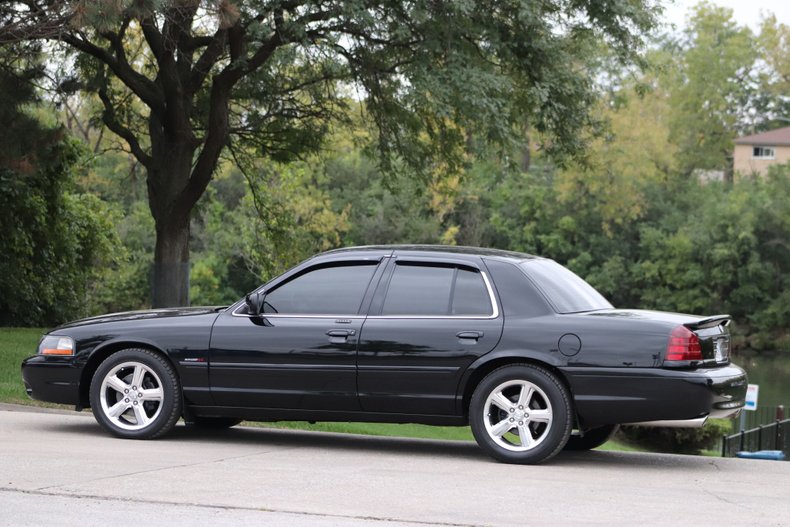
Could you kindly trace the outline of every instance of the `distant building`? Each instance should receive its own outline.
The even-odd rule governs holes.
[[[736,175],[765,175],[770,166],[776,164],[784,164],[790,162],[790,126],[766,132],[737,138],[735,142],[733,165],[733,170]]]
[[[726,181],[726,175],[725,171],[721,170],[714,170],[696,169],[691,173],[696,179],[702,183],[707,183],[716,181],[721,182]]]

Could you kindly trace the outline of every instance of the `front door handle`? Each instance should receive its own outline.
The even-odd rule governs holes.
[[[463,331],[456,334],[459,339],[472,339],[476,341],[484,336],[484,333],[481,331]]]
[[[326,332],[329,337],[329,342],[335,344],[343,344],[348,342],[348,337],[355,335],[356,331],[352,329],[333,329]]]

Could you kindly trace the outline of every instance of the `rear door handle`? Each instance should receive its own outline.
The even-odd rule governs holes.
[[[331,337],[346,337],[355,335],[355,330],[351,329],[334,329],[326,332],[327,335]]]
[[[477,340],[483,337],[484,333],[481,331],[463,331],[456,334],[459,339],[470,339]]]

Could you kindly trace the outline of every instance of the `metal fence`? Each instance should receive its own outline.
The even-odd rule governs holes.
[[[759,407],[755,410],[743,410],[744,422],[743,429],[750,430],[758,427],[761,425],[765,425],[773,423],[777,420],[783,420],[787,417],[790,418],[790,407],[783,405],[770,405],[766,404]],[[741,419],[734,419],[732,422],[733,426],[732,433],[739,432],[741,425]]]
[[[781,420],[777,420],[770,424],[762,425],[731,435],[722,437],[722,447],[721,451],[723,457],[734,457],[738,451],[780,450],[785,453],[785,459],[790,460],[790,419]]]

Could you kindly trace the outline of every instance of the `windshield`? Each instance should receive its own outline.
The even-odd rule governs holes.
[[[524,270],[559,313],[570,313],[614,308],[607,300],[583,279],[564,267],[551,260],[535,259],[522,262],[520,266]]]

